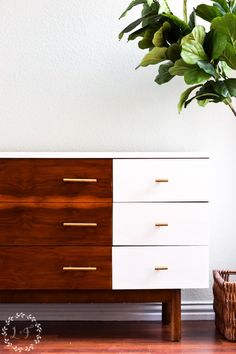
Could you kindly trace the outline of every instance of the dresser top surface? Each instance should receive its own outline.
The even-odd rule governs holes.
[[[0,152],[0,158],[104,158],[116,159],[143,158],[184,158],[188,159],[195,158],[202,158],[204,159],[209,158],[209,154],[202,152]]]

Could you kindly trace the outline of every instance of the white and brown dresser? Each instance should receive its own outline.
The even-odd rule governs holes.
[[[208,287],[208,165],[209,161],[207,155],[192,153],[1,153],[0,161],[0,302],[9,302],[162,302],[163,322],[171,325],[171,340],[179,340],[181,335],[180,290],[184,288],[199,288]]]

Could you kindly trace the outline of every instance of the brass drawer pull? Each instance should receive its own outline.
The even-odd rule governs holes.
[[[159,266],[155,267],[155,270],[157,271],[168,270],[168,266]]]
[[[78,271],[76,270],[81,271],[96,271],[97,269],[97,267],[63,267],[63,270],[70,271]]]
[[[156,223],[155,226],[158,227],[168,227],[168,223]]]
[[[155,182],[158,183],[166,183],[170,181],[167,179],[156,179]]]
[[[74,183],[72,182],[81,183],[97,183],[97,179],[95,178],[86,178],[88,179],[84,178],[63,178],[63,182],[70,182]]]
[[[64,222],[63,225],[65,227],[69,226],[72,227],[96,227],[98,226],[97,223],[80,223],[74,222],[76,223],[70,222]]]

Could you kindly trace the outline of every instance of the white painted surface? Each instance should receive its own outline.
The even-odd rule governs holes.
[[[97,152],[99,151],[93,152],[78,152],[72,152],[0,152],[0,158],[112,158],[117,159],[121,158],[124,159],[131,158],[135,159],[146,158],[171,159],[175,158],[186,159],[196,159],[200,158],[205,159],[209,159],[209,154],[202,152],[118,152]]]
[[[180,246],[174,247],[170,246],[142,247],[121,247],[117,246],[112,248],[112,285],[113,289],[153,289],[204,288],[209,286],[209,278],[208,273],[209,269],[208,265],[209,259],[207,246]],[[159,266],[167,266],[169,270],[154,270]]]
[[[209,207],[208,203],[113,203],[113,245],[201,245],[209,245]],[[169,225],[167,226],[155,227],[159,223],[164,223]]]
[[[210,256],[211,264],[209,268],[236,269],[235,244],[236,224],[235,220],[236,210],[236,157],[236,122],[228,108],[220,104],[212,104],[203,109],[194,104],[178,116],[176,107],[181,91],[185,88],[180,77],[166,85],[158,86],[154,83],[157,67],[142,68],[135,70],[145,52],[137,49],[137,43],[118,41],[117,36],[120,30],[137,17],[138,11],[119,22],[118,17],[128,4],[127,0],[112,1],[42,0],[0,0],[0,74],[1,78],[0,95],[0,150],[5,152],[14,151],[139,151],[207,151],[211,157],[210,164],[211,181],[210,186],[211,241]],[[193,290],[183,292],[183,299],[193,301],[212,300],[211,286],[208,290]],[[182,16],[182,1],[169,0],[172,10]],[[189,7],[195,7],[203,0],[189,0]]]
[[[132,159],[120,160],[118,159],[113,162],[113,198],[114,202],[148,202],[165,201],[169,202],[178,201],[208,201],[208,177],[209,179],[208,169],[209,161],[204,159],[187,160],[183,159]],[[159,183],[155,182],[156,179],[167,179],[169,182]]]

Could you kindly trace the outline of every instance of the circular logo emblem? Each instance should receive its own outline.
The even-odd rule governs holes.
[[[25,314],[22,312],[14,314],[14,316],[10,316],[5,322],[5,324],[2,329],[2,334],[4,338],[4,343],[9,347],[16,352],[24,352],[24,351],[28,352],[34,349],[34,345],[39,344],[41,339],[41,330],[42,332],[41,324],[37,323],[36,318],[30,314]]]

